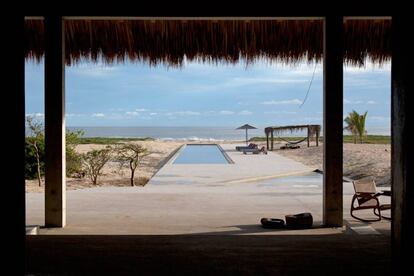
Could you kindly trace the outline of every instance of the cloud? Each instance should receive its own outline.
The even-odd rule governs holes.
[[[388,122],[392,119],[390,117],[380,116],[369,116],[368,115],[367,120],[377,121],[384,122]]]
[[[297,112],[293,111],[285,111],[275,110],[273,111],[265,111],[264,114],[297,114]]]
[[[303,119],[307,121],[318,122],[320,122],[324,119],[321,117],[314,117],[310,116],[308,117],[304,117]]]
[[[232,115],[236,112],[225,110],[223,110],[219,112],[219,114],[224,115]]]
[[[353,100],[344,99],[343,102],[345,104],[352,104],[356,105],[361,104],[374,105],[378,103],[372,100],[370,100],[366,102],[365,102],[361,100],[351,101]]]
[[[266,101],[265,101],[260,104],[269,105],[298,105],[302,104],[302,101],[298,99],[290,99],[292,100],[288,100],[274,101],[276,100]]]
[[[154,112],[148,114],[151,116],[154,116],[159,114],[155,112]]]
[[[166,115],[171,117],[178,116],[196,116],[200,115],[200,112],[188,111],[179,111],[175,112],[172,112],[166,113]]]
[[[102,63],[94,64],[81,63],[78,65],[73,67],[69,67],[67,70],[72,73],[76,75],[81,75],[87,77],[92,77],[99,78],[106,77],[111,74],[118,69],[117,67],[113,66],[106,65]]]
[[[82,114],[70,113],[66,113],[65,116],[68,117],[77,117],[82,116]]]
[[[44,117],[44,113],[32,113],[24,115],[27,117],[31,117],[42,118]]]
[[[135,111],[128,111],[130,112],[125,112],[125,115],[128,116],[135,116],[133,117],[139,116],[139,113]]]
[[[90,116],[95,117],[105,117],[105,114],[103,113],[94,113]]]
[[[253,112],[246,110],[242,110],[244,111],[241,111],[237,114],[242,115],[249,115],[253,114]]]
[[[135,109],[135,111],[140,112],[144,112],[148,110],[144,108],[137,108],[139,109]]]

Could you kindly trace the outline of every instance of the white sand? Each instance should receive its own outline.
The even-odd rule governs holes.
[[[345,143],[343,148],[344,176],[348,177],[352,179],[357,179],[365,177],[374,177],[375,180],[378,186],[390,186],[391,168],[391,146],[386,144],[359,144]],[[299,149],[287,150],[280,150],[279,148],[281,144],[275,144],[275,148],[277,152],[285,156],[293,159],[309,166],[315,166],[322,170],[323,164],[323,147],[321,143],[318,147],[312,146],[308,148],[304,142]]]
[[[357,179],[367,176],[373,176],[379,186],[390,186],[390,162],[391,154],[390,145],[374,144],[347,144],[344,144],[344,175],[353,179]],[[154,153],[148,156],[137,170],[135,175],[136,184],[145,183],[160,169],[167,160],[170,154],[185,142],[179,141],[138,141],[134,143],[140,144],[147,148]],[[318,147],[306,147],[306,143],[302,143],[300,149],[290,150],[279,150],[280,144],[275,144],[276,151],[284,156],[300,162],[308,166],[322,168],[322,144]],[[125,168],[119,170],[119,165],[115,162],[110,162],[104,167],[103,174],[98,181],[100,186],[130,186],[129,177],[130,173],[129,169]],[[67,190],[73,190],[94,187],[86,177],[81,179],[71,178],[67,178]],[[26,192],[43,192],[44,187],[38,187],[37,180],[26,180]],[[94,149],[104,148],[106,145],[87,144],[83,145],[79,145],[76,149],[80,154]],[[259,146],[266,145],[260,141]]]

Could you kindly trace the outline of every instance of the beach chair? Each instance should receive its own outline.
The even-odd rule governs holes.
[[[390,217],[386,217],[381,214],[381,211],[387,210],[391,209],[391,204],[380,204],[379,197],[382,196],[392,196],[390,191],[377,192],[375,183],[374,179],[370,178],[366,178],[364,179],[352,181],[354,187],[355,193],[352,199],[351,204],[351,208],[350,213],[352,217],[358,220],[366,222],[376,221],[380,221],[382,218],[387,219],[391,219]],[[365,210],[367,209],[373,209],[373,213],[379,218],[373,219],[363,219],[354,215],[354,212],[358,210]]]
[[[300,148],[299,144],[303,142],[308,138],[306,137],[300,140],[296,141],[290,141],[286,140],[281,137],[279,137],[279,139],[286,142],[286,144],[285,145],[280,147],[280,149],[295,149]]]
[[[242,150],[243,154],[246,154],[250,152],[250,153],[255,154],[264,153],[262,154],[267,154],[267,151],[265,147],[263,146],[260,150],[258,147],[254,148],[247,148]]]
[[[292,143],[289,143],[285,144],[286,145],[280,147],[280,149],[295,149],[300,148],[300,146],[296,144]]]
[[[239,151],[243,151],[245,149],[254,149],[258,147],[257,144],[251,143],[247,146],[236,146],[236,150]]]

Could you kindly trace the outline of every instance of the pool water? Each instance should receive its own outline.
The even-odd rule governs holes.
[[[230,163],[218,145],[213,144],[205,145],[200,145],[186,144],[183,149],[179,151],[178,156],[173,162],[173,164],[228,164]]]

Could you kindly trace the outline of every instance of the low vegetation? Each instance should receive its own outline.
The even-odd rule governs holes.
[[[134,186],[134,182],[135,172],[137,168],[145,157],[152,153],[142,146],[138,144],[131,143],[119,144],[115,149],[116,159],[120,165],[120,169],[123,167],[128,167],[131,173],[130,176],[130,182],[131,186]]]
[[[45,144],[44,141],[44,130],[43,125],[32,117],[27,117],[26,120],[27,125],[30,132],[29,134],[30,136],[26,138],[25,143],[26,164],[25,169],[25,177],[31,179],[37,178],[39,186],[42,186],[42,180],[41,178],[44,173]]]
[[[152,153],[142,146],[131,142],[136,141],[146,141],[154,139],[148,137],[144,138],[107,138],[101,137],[83,138],[84,132],[80,130],[76,131],[66,130],[66,176],[71,177],[82,178],[87,176],[93,185],[98,185],[99,176],[102,176],[103,169],[109,161],[114,161],[120,163],[120,168],[127,167],[131,170],[130,179],[131,186],[138,185],[144,186],[149,179],[145,177],[135,177],[136,169],[140,166],[143,159]],[[26,158],[25,167],[25,178],[29,180],[34,179],[38,180],[38,186],[42,186],[42,178],[45,173],[45,141],[43,124],[32,117],[27,117],[26,121],[28,133],[26,138],[25,149]],[[103,149],[96,149],[80,155],[76,150],[76,146],[80,144],[99,144],[108,145]]]
[[[100,144],[104,145],[117,144],[128,142],[141,141],[150,141],[154,140],[154,139],[150,137],[134,138],[118,138],[100,137],[83,137],[79,139],[79,144]]]
[[[102,169],[111,158],[112,148],[108,146],[106,148],[98,150],[96,149],[93,150],[88,152],[81,155],[81,158],[86,169],[86,173],[87,175],[90,179],[93,185],[97,185],[98,183],[98,177],[102,175]]]
[[[25,143],[25,179],[33,179],[37,178],[40,187],[42,184],[42,177],[45,173],[45,146],[44,127],[42,123],[38,121],[33,117],[26,117],[26,123],[28,131]],[[84,131],[72,131],[66,130],[66,175],[69,177],[80,177],[84,172],[82,168],[82,163],[80,155],[76,152],[75,148],[79,143]]]

